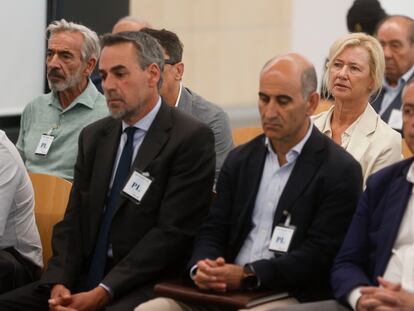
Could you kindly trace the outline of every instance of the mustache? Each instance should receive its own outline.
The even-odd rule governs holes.
[[[270,119],[263,119],[263,123],[264,125],[277,126],[283,125],[283,123],[281,119],[277,118],[272,118]]]
[[[50,70],[49,70],[47,74],[48,77],[55,77],[64,79],[65,77],[58,68],[54,68]]]
[[[123,100],[122,96],[113,91],[112,92],[106,93],[105,96],[107,101],[116,100],[121,100],[121,101]]]

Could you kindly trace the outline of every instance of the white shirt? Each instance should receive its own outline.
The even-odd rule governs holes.
[[[24,257],[39,267],[43,267],[41,242],[35,220],[34,209],[34,193],[32,185],[22,160],[16,148],[3,131],[0,130],[0,250],[11,246]]]
[[[252,219],[252,228],[238,254],[235,260],[236,264],[241,265],[263,259],[271,259],[275,254],[269,250],[269,247],[273,230],[273,221],[275,212],[280,198],[293,169],[297,158],[300,154],[311,134],[313,126],[311,122],[309,128],[304,138],[298,144],[291,148],[286,155],[287,163],[280,167],[277,155],[273,150],[270,141],[266,138],[265,143],[267,147],[267,152],[261,180],[255,203]]]
[[[392,254],[388,263],[383,278],[394,283],[400,283],[403,289],[414,293],[414,211],[414,186],[403,216],[397,237],[392,250]],[[356,304],[361,295],[360,292],[361,287],[357,287],[351,291],[348,297],[348,301],[355,311],[356,309]],[[414,184],[414,163],[412,163],[407,174],[407,181]]]

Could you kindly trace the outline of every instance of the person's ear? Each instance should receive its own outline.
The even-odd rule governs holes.
[[[320,97],[318,93],[316,92],[312,92],[312,93],[308,95],[307,106],[307,115],[310,116],[314,113],[319,103],[320,99]]]
[[[175,68],[174,75],[175,80],[180,81],[182,80],[182,78],[184,71],[184,63],[182,62],[180,62],[174,65]]]
[[[160,69],[154,62],[147,67],[145,71],[147,72],[148,78],[148,85],[151,87],[157,87],[158,82],[160,79],[161,74]]]
[[[85,70],[84,68],[83,74],[84,76],[89,77],[92,73],[97,63],[97,60],[94,58],[90,58],[86,63]]]

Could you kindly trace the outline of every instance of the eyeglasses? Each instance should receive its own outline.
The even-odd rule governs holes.
[[[164,63],[170,65],[174,65],[180,62],[181,61],[177,61],[170,59],[166,59],[165,58]]]

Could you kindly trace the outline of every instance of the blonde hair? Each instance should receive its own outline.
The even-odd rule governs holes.
[[[323,93],[327,95],[330,93],[331,87],[329,84],[330,76],[330,69],[338,56],[341,53],[348,47],[363,47],[368,52],[369,58],[370,77],[373,79],[374,85],[370,92],[369,96],[381,89],[385,68],[385,61],[382,47],[378,40],[372,36],[362,33],[350,33],[336,40],[332,45],[329,52],[328,61],[326,65],[327,68],[324,75],[323,82]]]

